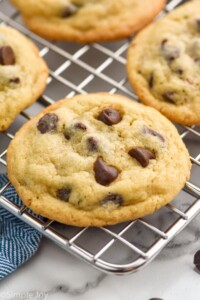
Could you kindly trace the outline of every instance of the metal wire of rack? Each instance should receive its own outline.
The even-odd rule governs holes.
[[[133,272],[148,264],[200,211],[200,186],[198,180],[200,173],[200,154],[199,150],[200,130],[198,126],[187,127],[177,126],[181,136],[189,150],[193,167],[190,182],[187,182],[185,187],[172,203],[167,205],[152,215],[136,220],[112,226],[97,228],[78,228],[60,224],[52,220],[40,219],[32,215],[29,209],[23,205],[19,206],[13,203],[3,195],[9,186],[9,182],[0,189],[0,205],[22,220],[29,224],[64,249],[102,271],[112,274],[125,274]],[[34,34],[24,27],[18,12],[5,0],[0,0],[0,22],[16,28],[34,41],[40,49],[40,53],[48,63],[50,70],[47,89],[37,102],[18,116],[9,131],[0,133],[0,173],[6,172],[6,157],[7,147],[15,132],[30,118],[46,106],[61,98],[73,96],[77,93],[85,93],[103,91],[123,94],[137,101],[137,97],[128,83],[125,72],[126,54],[130,41],[129,39],[110,43],[96,43],[89,45],[81,45],[65,42],[49,42]],[[169,0],[165,9],[161,14],[160,17],[184,2],[183,0]]]

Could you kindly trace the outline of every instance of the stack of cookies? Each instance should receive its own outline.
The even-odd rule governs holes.
[[[125,97],[100,92],[95,94],[79,95],[69,99],[63,99],[48,107],[28,122],[19,130],[10,144],[7,155],[8,175],[17,192],[25,204],[39,214],[62,223],[78,226],[104,226],[135,219],[154,212],[162,206],[174,199],[189,178],[191,165],[188,152],[173,124],[163,114],[177,123],[191,125],[200,123],[198,72],[200,56],[200,44],[198,37],[200,30],[198,15],[200,11],[200,1],[194,1],[178,8],[172,13],[142,30],[133,41],[128,52],[127,70],[130,81],[141,100],[154,108],[139,104]],[[165,1],[151,0],[98,1],[88,0],[60,1],[43,0],[34,5],[31,0],[28,6],[21,0],[12,0],[22,13],[25,22],[32,31],[51,39],[61,39],[82,42],[88,42],[117,39],[128,36],[142,28],[153,19],[164,6]],[[4,42],[7,49],[0,50],[0,60],[9,62],[9,64],[2,63],[2,69],[12,65],[14,82],[8,88],[8,92],[13,85],[19,84],[22,88],[15,88],[16,97],[21,100],[18,110],[12,111],[12,104],[6,108],[4,115],[14,117],[21,110],[37,98],[44,88],[47,75],[47,68],[32,43],[26,40],[27,46],[31,47],[32,52],[27,50],[24,37],[19,36],[18,42],[24,39],[22,52],[9,40]],[[21,67],[21,55],[27,57],[26,65],[21,69],[28,74],[15,71],[14,67]],[[4,119],[0,116],[0,122]],[[15,101],[11,98],[10,103]]]

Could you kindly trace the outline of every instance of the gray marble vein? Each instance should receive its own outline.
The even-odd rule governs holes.
[[[4,293],[4,297],[7,299],[12,300],[21,299],[25,300],[32,299],[40,299],[45,300],[49,298],[50,296],[54,295],[58,295],[64,294],[67,296],[74,296],[83,295],[90,290],[98,287],[106,277],[108,275],[101,273],[92,281],[89,281],[85,283],[79,287],[75,288],[72,287],[68,284],[62,284],[45,291],[39,290],[32,290],[15,293],[16,292],[10,292]],[[0,300],[6,300],[0,296]]]
[[[57,293],[60,294],[60,293],[74,296],[81,295],[85,294],[87,291],[95,288],[98,287],[105,278],[108,275],[101,273],[93,280],[95,281],[90,281],[83,284],[83,286],[77,288],[73,288],[66,284],[60,285],[48,291],[47,292],[48,295],[52,295]]]

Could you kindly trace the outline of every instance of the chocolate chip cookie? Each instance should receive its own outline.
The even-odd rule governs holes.
[[[45,88],[48,74],[48,70],[46,65],[42,58],[40,58],[39,53],[35,45],[23,35],[10,27],[2,26],[0,29],[0,131],[7,129],[7,128],[21,111],[36,100]]]
[[[121,95],[98,94],[78,95],[73,98],[62,100],[44,110],[21,128],[10,145],[7,154],[8,176],[25,204],[39,214],[66,224],[70,224],[78,226],[96,226],[112,224],[137,218],[153,212],[173,199],[184,185],[190,174],[190,162],[188,153],[174,126],[163,116],[155,110],[132,101]]]
[[[38,1],[26,0],[12,0],[12,3],[17,6],[20,11],[27,26],[33,31],[46,38],[56,40],[68,40],[82,42],[106,41],[119,39],[129,36],[151,22],[154,17],[159,13],[164,6],[166,0],[98,0],[100,1],[92,0],[42,0]]]
[[[131,83],[142,102],[146,104],[154,107],[170,119],[178,123],[187,125],[200,124],[200,1],[190,1],[190,2],[181,6],[163,18],[141,31],[131,45],[128,54],[127,70],[129,79]]]

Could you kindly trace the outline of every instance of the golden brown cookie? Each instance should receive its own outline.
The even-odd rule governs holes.
[[[162,19],[149,26],[139,33],[135,40],[134,39],[128,52],[127,70],[129,79],[136,93],[142,102],[155,108],[173,121],[178,123],[187,125],[200,124],[200,16],[200,0],[193,1],[181,6]]]
[[[119,95],[102,94],[79,95],[72,98],[62,100],[44,110],[21,128],[10,145],[7,153],[8,175],[24,203],[34,211],[48,218],[67,224],[79,226],[96,226],[112,224],[137,218],[152,213],[173,199],[184,185],[190,174],[190,162],[188,153],[176,129],[167,119],[154,109],[139,104]]]
[[[24,36],[13,28],[2,26],[0,29],[0,131],[6,130],[18,114],[37,99],[43,91],[46,85],[46,81],[48,74],[48,69],[45,62],[39,55],[38,50],[34,44]]]
[[[105,41],[114,40],[126,37],[137,31],[152,21],[155,16],[161,11],[165,4],[165,0],[98,0],[100,1],[92,0],[42,0],[38,1],[26,0],[12,0],[12,3],[18,7],[27,26],[36,33],[46,38],[56,40],[68,40],[80,42],[84,42]]]

